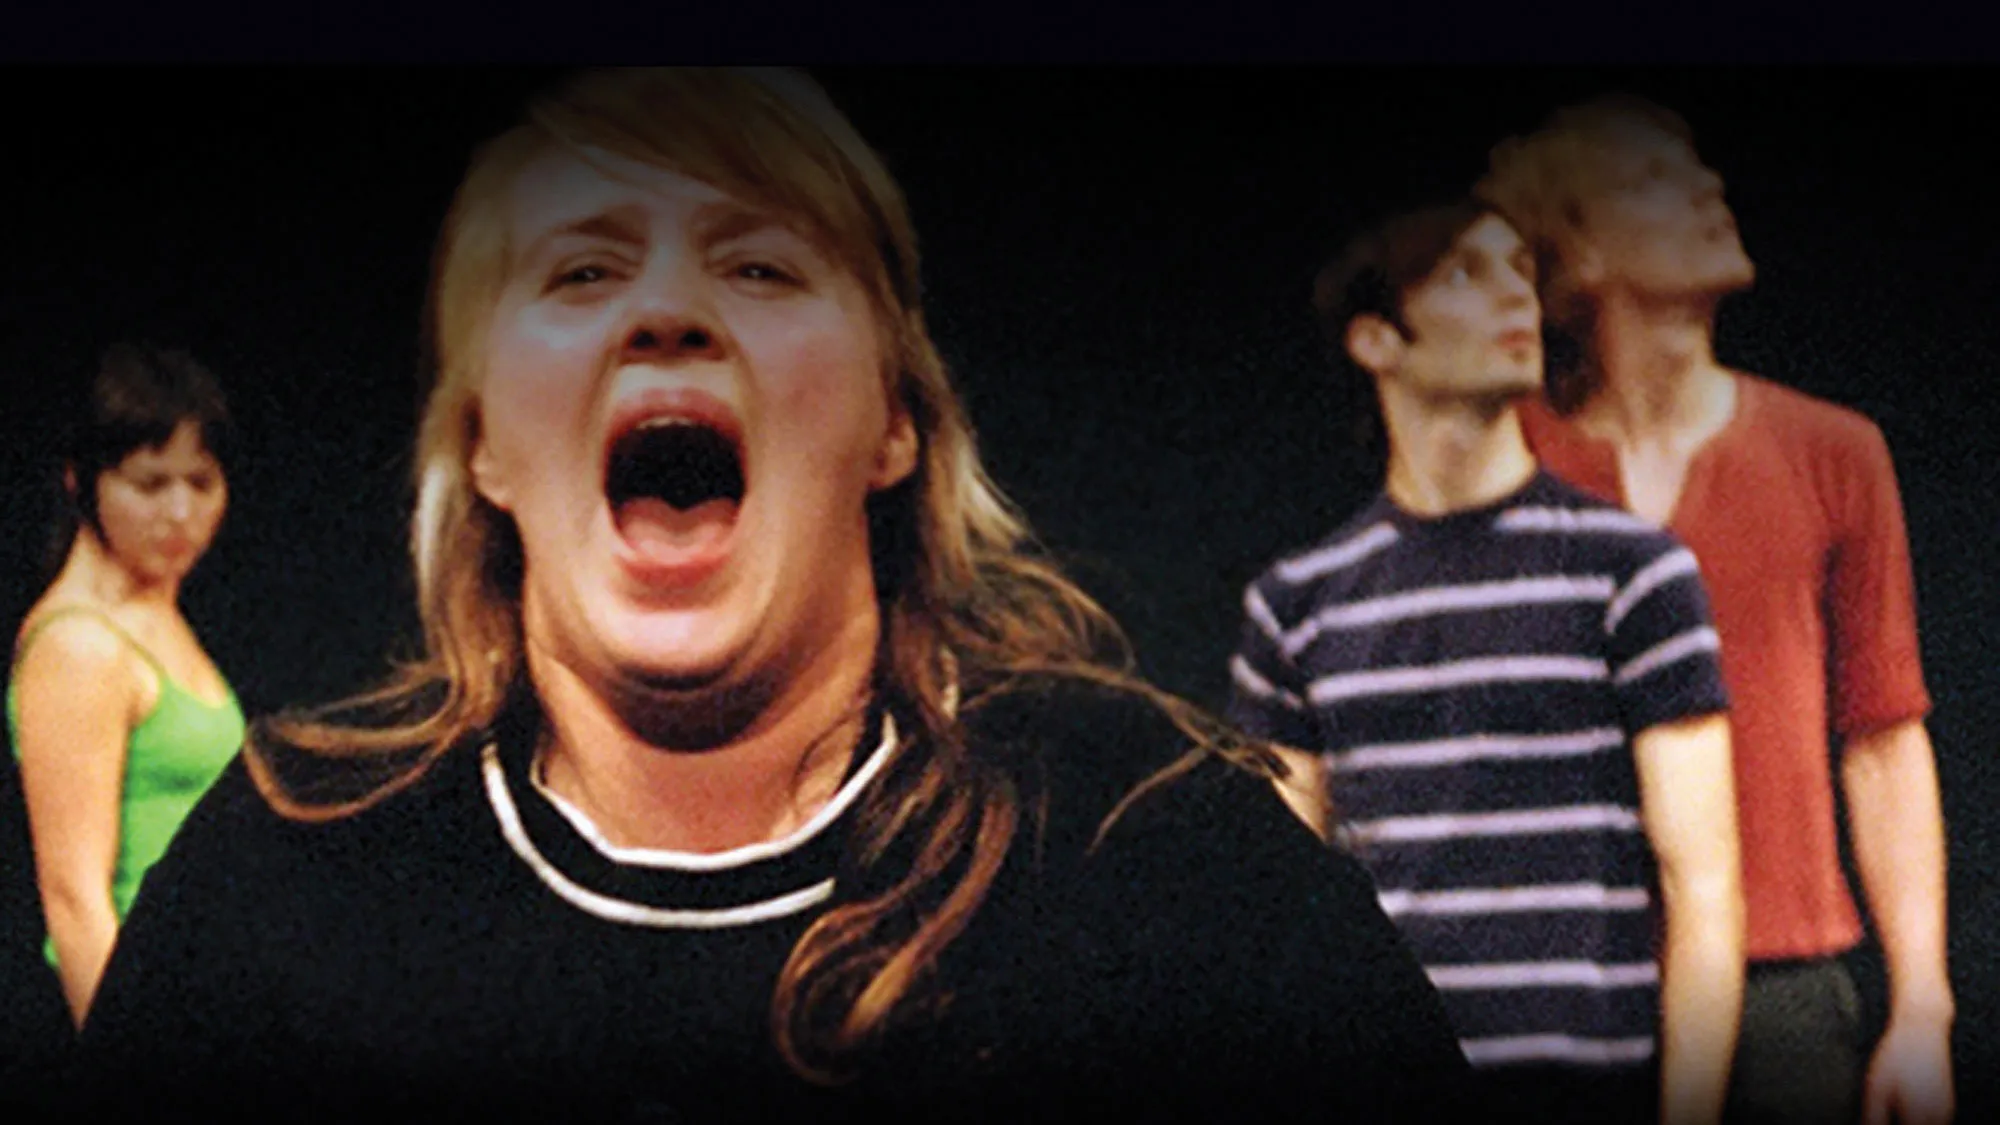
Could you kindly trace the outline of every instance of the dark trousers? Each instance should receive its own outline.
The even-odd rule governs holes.
[[[1850,972],[1837,957],[1797,961],[1752,963],[1747,976],[1743,1016],[1725,1120],[1731,1125],[1852,1125],[1859,1117],[1868,1053],[1860,996]]]
[[[1542,1065],[1499,1067],[1475,1071],[1462,1119],[1502,1125],[1654,1125],[1658,1119],[1658,1070],[1650,1065],[1609,1069]]]

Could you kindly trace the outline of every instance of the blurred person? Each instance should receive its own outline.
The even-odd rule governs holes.
[[[1716,172],[1701,161],[1686,121],[1660,106],[1628,96],[1608,96],[1558,110],[1539,130],[1497,145],[1481,192],[1537,244],[1546,316],[1572,360],[1551,367],[1548,398],[1522,410],[1529,442],[1552,472],[1671,530],[1693,548],[1712,596],[1730,694],[1751,963],[1731,1096],[1734,1120],[1939,1125],[1953,1115],[1950,1037],[1955,1008],[1946,965],[1945,842],[1934,756],[1924,723],[1931,703],[1922,674],[1909,546],[1892,459],[1880,429],[1862,415],[1720,362],[1714,351],[1715,316],[1722,300],[1751,286],[1756,275]],[[1832,762],[1838,760],[1854,855],[1888,968],[1887,1027],[1870,1054],[1856,987],[1842,957],[1860,943],[1864,928],[1840,863]]]
[[[26,615],[15,642],[5,707],[28,816],[47,939],[44,954],[57,975],[73,1021],[82,1024],[124,919],[143,881],[193,806],[242,747],[246,721],[232,689],[201,644],[178,604],[182,584],[212,544],[228,503],[226,458],[232,423],[216,377],[185,353],[119,344],[106,350],[60,460],[68,548],[59,572]]]
[[[1243,641],[1232,663],[1232,721],[1318,765],[1327,786],[1314,818],[1371,867],[1384,903],[1442,993],[1486,1107],[1506,1107],[1519,1120],[1715,1122],[1721,1111],[1742,986],[1742,917],[1725,695],[1704,591],[1691,553],[1669,535],[1542,472],[1522,437],[1517,408],[1543,385],[1540,321],[1532,253],[1512,225],[1491,209],[1469,201],[1409,210],[1366,229],[1319,275],[1314,302],[1327,347],[1345,376],[1371,388],[1386,442],[1386,482],[1379,497],[1316,544],[1280,559],[1246,589]]]

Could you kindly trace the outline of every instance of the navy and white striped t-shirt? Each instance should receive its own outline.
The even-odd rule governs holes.
[[[1643,1062],[1656,1052],[1659,982],[1652,855],[1641,826],[1632,738],[1653,725],[1724,710],[1727,703],[1707,601],[1693,555],[1667,532],[1542,473],[1504,502],[1437,518],[1414,517],[1383,496],[1314,548],[1276,563],[1246,590],[1243,646],[1232,660],[1231,720],[1253,735],[1324,754],[1342,838],[1373,871],[1384,907],[1397,920],[1444,997],[1469,1060],[1478,1066],[1542,1063],[1618,1066]]]

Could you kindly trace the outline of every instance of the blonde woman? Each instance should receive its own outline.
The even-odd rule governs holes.
[[[84,1046],[90,1087],[155,1105],[389,1115],[558,1113],[570,1120],[1053,1115],[1176,1106],[1366,1120],[1427,1119],[1463,1064],[1435,994],[1377,906],[1365,875],[1294,821],[1269,784],[1276,760],[1130,675],[1103,611],[1025,546],[1026,530],[980,470],[967,424],[923,324],[914,234],[896,184],[821,92],[798,74],[615,70],[579,76],[477,154],[442,230],[432,299],[436,378],[421,427],[414,551],[430,656],[380,693],[346,708],[271,725],[197,818],[119,957]]]

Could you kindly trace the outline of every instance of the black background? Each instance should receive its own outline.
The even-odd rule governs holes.
[[[2000,129],[2000,77],[1987,72],[1898,69],[1681,70],[1374,67],[1297,69],[852,69],[817,72],[903,182],[923,237],[932,326],[970,404],[989,466],[1054,547],[1129,626],[1150,674],[1205,704],[1221,704],[1243,584],[1276,554],[1315,539],[1362,502],[1374,483],[1343,449],[1346,422],[1306,319],[1311,273],[1350,225],[1383,206],[1468,185],[1493,142],[1567,99],[1616,85],[1653,95],[1691,119],[1705,157],[1725,176],[1760,283],[1723,310],[1721,357],[1869,414],[1893,448],[1908,510],[1951,849],[1952,947],[1966,1121],[1988,1117],[2000,928],[1993,887],[1999,677],[1990,656],[1997,440],[1985,392],[2000,372],[2000,240],[1988,151]],[[0,183],[8,183],[0,253],[0,620],[10,628],[40,589],[47,513],[41,459],[51,388],[82,375],[107,339],[141,336],[190,348],[225,378],[248,441],[224,532],[185,590],[184,607],[251,712],[331,698],[369,683],[416,638],[405,543],[418,324],[431,240],[472,144],[504,125],[546,70],[309,70],[0,72]],[[1866,955],[1857,964],[1879,993],[1878,965]]]

